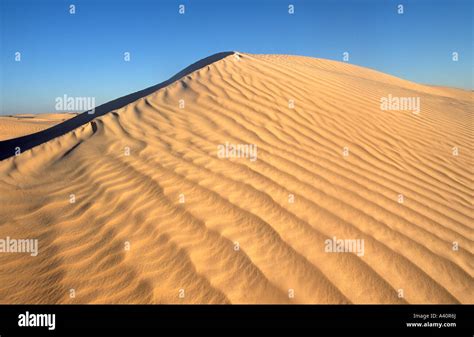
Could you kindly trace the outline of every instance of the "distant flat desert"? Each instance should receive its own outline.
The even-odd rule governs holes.
[[[474,303],[473,140],[473,91],[424,85],[351,64],[300,56],[239,54],[232,54],[202,66],[159,89],[97,117],[57,137],[44,131],[22,143],[32,147],[0,161],[0,237],[4,242],[0,260],[0,303],[371,303]],[[36,124],[27,119],[16,119],[13,127],[4,117],[0,119],[0,138],[24,135],[60,122],[61,118]],[[38,240],[38,256],[6,247],[7,238]],[[419,100],[418,112],[394,103],[395,97]],[[385,110],[381,104],[383,97],[392,100]],[[3,147],[11,154],[10,143],[3,142]]]
[[[38,132],[60,123],[77,115],[73,113],[45,113],[43,114],[27,114],[5,115],[0,115],[0,141],[19,137]]]

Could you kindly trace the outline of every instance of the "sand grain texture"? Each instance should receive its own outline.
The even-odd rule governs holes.
[[[232,55],[210,64],[149,95],[95,119],[74,130],[0,163],[0,238],[39,238],[40,253],[36,258],[25,254],[0,254],[0,303],[474,303],[473,214],[473,92],[421,85],[358,66],[333,61],[294,56],[241,54],[239,59]],[[421,113],[416,115],[408,111],[380,111],[380,98],[388,95],[421,97]],[[222,159],[217,156],[217,145],[226,143],[258,145],[258,159],[254,162],[244,158]],[[326,253],[324,241],[331,237],[365,240],[365,256],[348,253]],[[459,156],[452,156],[452,147],[459,147]],[[69,298],[69,289],[75,289],[76,298]],[[397,202],[399,193],[404,195],[404,204]],[[453,242],[459,242],[459,251],[452,250]],[[343,147],[349,148],[349,156],[343,156]],[[289,203],[289,194],[295,195],[295,203]],[[288,289],[294,289],[294,298],[289,298]],[[75,194],[76,203],[70,203],[70,195]],[[403,289],[404,297],[398,298],[398,289]],[[294,100],[294,108],[289,108],[288,100]],[[241,250],[233,249],[238,241]]]

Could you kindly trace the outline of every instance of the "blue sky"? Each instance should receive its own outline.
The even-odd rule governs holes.
[[[95,97],[97,105],[163,81],[195,61],[217,52],[234,50],[253,53],[282,53],[341,60],[343,51],[350,52],[350,62],[421,83],[452,86],[472,90],[473,1],[467,0],[260,0],[237,1],[229,0],[117,0],[0,0],[0,114],[54,112],[55,98],[62,95]],[[177,8],[181,3],[186,6],[186,14],[180,15]],[[295,15],[288,15],[288,4],[295,4]],[[459,62],[452,62],[452,51],[459,52]],[[397,7],[400,3],[404,5],[404,15],[397,14]],[[68,8],[71,3],[76,6],[76,14],[71,15]],[[124,52],[130,52],[131,62],[124,62]],[[15,54],[21,51],[21,62],[15,62]]]

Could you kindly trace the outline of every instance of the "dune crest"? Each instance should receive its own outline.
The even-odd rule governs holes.
[[[368,69],[335,61],[283,55],[259,55],[227,53],[190,70],[143,95],[139,95],[77,125],[55,126],[54,130],[0,144],[5,159],[0,162],[0,237],[39,239],[39,255],[0,253],[0,303],[474,303],[473,224],[473,93],[418,84]],[[381,98],[420,98],[420,112],[381,109]],[[364,253],[327,251],[325,241],[334,239],[362,240]],[[19,156],[11,156],[13,143],[28,146]]]

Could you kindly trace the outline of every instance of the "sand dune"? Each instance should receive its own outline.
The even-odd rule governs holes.
[[[297,56],[228,54],[213,58],[155,88],[119,102],[126,105],[103,111],[80,125],[72,125],[0,144],[3,159],[0,163],[0,237],[39,239],[39,255],[0,253],[0,303],[474,303],[473,144],[473,92],[417,84],[365,68],[338,62]],[[407,110],[381,110],[381,97],[419,97],[421,104],[419,114]],[[334,238],[364,242],[363,256],[351,252],[327,253],[325,241]],[[218,151],[226,144],[257,146],[256,161],[249,155],[220,157]],[[12,157],[14,144],[22,144],[22,154]],[[460,248],[453,251],[453,242]]]
[[[76,114],[70,113],[53,113],[49,114],[29,114],[7,115],[4,116],[0,115],[0,141],[19,137],[35,133],[51,127],[76,116]]]

